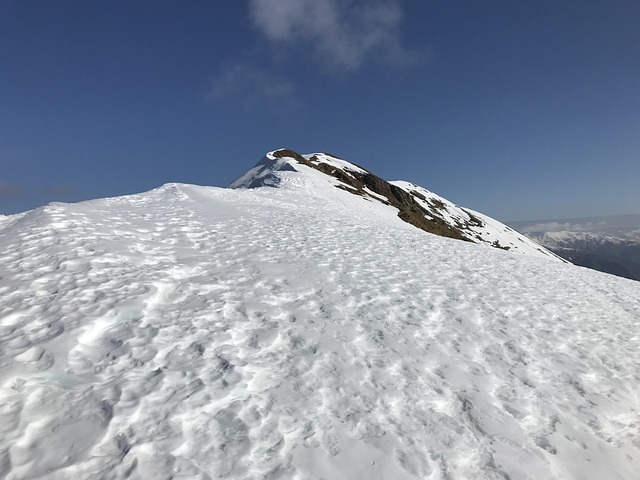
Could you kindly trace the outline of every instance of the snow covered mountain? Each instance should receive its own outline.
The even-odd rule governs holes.
[[[341,181],[292,157],[273,155],[272,163],[260,165],[234,183],[235,190],[172,183],[139,195],[48,206],[0,220],[0,479],[86,479],[468,479],[633,479],[640,470],[640,358],[636,352],[640,329],[640,283],[569,265],[532,248],[529,256],[456,239],[427,234],[400,218],[396,200],[372,188],[364,174],[330,156],[304,160],[329,165],[356,180]],[[403,186],[420,194],[426,206],[435,198],[413,186]],[[470,227],[458,232],[473,240]]]
[[[631,279],[640,280],[640,215],[625,215],[617,216],[531,222],[513,222],[514,227],[520,230],[527,236],[563,258],[568,260],[575,264]]]
[[[317,182],[328,182],[338,188],[360,197],[363,201],[378,202],[396,209],[398,218],[430,233],[457,239],[490,245],[494,247],[531,255],[556,256],[528,238],[496,220],[474,211],[460,207],[420,186],[404,181],[396,181],[388,182],[361,167],[329,154],[320,153],[305,155],[286,149],[281,149],[269,153],[252,169],[230,184],[230,188],[254,188],[264,186],[278,186],[284,180],[283,172],[303,172],[305,176],[314,176]],[[354,203],[352,199],[346,203],[350,206]]]

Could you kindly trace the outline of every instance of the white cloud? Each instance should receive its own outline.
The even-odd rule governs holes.
[[[284,102],[291,104],[294,100],[294,87],[293,83],[259,67],[247,64],[239,63],[224,68],[213,81],[213,85],[207,96],[207,100],[215,100],[229,96],[236,96],[241,98],[245,107],[264,101],[271,102]]]
[[[597,230],[596,226],[593,222],[585,220],[583,223],[567,222],[559,221],[543,222],[525,226],[519,229],[523,233],[557,232],[567,231],[572,232],[591,232]]]
[[[297,105],[295,89],[296,76],[289,74],[286,66],[292,54],[302,54],[329,71],[336,72],[355,72],[366,63],[376,62],[387,67],[411,67],[429,60],[429,53],[410,50],[401,43],[400,28],[403,16],[400,0],[249,0],[250,19],[260,35],[267,40],[266,44],[272,54],[258,56],[257,52],[264,54],[264,41],[252,51],[244,52],[236,63],[224,67],[217,73],[206,99],[212,101],[231,97],[239,99],[246,108],[261,103],[285,103],[289,106]]]
[[[358,70],[365,62],[373,60],[396,66],[410,66],[427,61],[428,55],[424,52],[412,51],[403,46],[400,39],[400,26],[402,19],[402,11],[399,0],[373,1],[339,0],[249,0],[251,18],[256,27],[272,43],[280,47],[311,49],[314,55],[331,68],[339,70],[352,71]]]

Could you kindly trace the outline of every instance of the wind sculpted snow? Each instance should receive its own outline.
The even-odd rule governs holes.
[[[310,182],[313,177],[326,187],[327,183],[357,196],[361,200],[348,202],[349,207],[356,209],[355,205],[360,201],[376,201],[395,208],[399,219],[431,234],[477,243],[483,243],[493,247],[528,255],[550,257],[560,261],[564,260],[532,240],[490,217],[462,208],[443,198],[417,185],[403,181],[388,182],[359,166],[325,153],[302,155],[288,149],[280,149],[268,153],[256,166],[230,184],[229,188],[281,187],[282,176],[284,172],[301,172]],[[325,187],[324,192],[327,197],[334,197]]]
[[[89,479],[241,478],[350,479],[539,479],[544,478],[631,479],[640,471],[640,358],[636,353],[640,329],[640,284],[558,262],[429,235],[397,219],[396,210],[382,203],[362,201],[322,180],[293,170],[280,173],[281,188],[234,190],[171,184],[144,194],[68,205],[56,204],[2,220],[0,248],[0,478]]]

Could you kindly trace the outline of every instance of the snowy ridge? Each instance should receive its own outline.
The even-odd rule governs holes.
[[[505,250],[510,250],[517,253],[561,259],[534,241],[496,220],[471,210],[462,208],[422,187],[403,181],[386,182],[363,168],[328,154],[321,153],[302,155],[290,150],[280,149],[269,153],[252,169],[231,184],[229,188],[255,188],[263,186],[281,186],[281,178],[284,172],[298,172],[306,176],[314,176],[323,175],[329,178],[332,185],[357,196],[351,199],[351,204],[355,205],[359,202],[373,200],[397,208],[401,219],[430,233],[488,245]]]
[[[640,329],[640,284],[541,257],[511,254],[468,242],[426,234],[398,218],[398,209],[377,200],[362,201],[337,186],[343,182],[305,164],[276,171],[280,188],[229,189],[170,184],[142,194],[70,204],[53,204],[10,219],[0,227],[0,478],[83,479],[447,479],[634,478],[640,470],[640,359],[636,353]]]
[[[400,181],[395,181],[391,183],[413,194],[417,201],[429,211],[431,216],[441,218],[446,222],[464,231],[467,237],[478,243],[488,244],[493,247],[536,256],[542,255],[548,257],[556,257],[553,253],[548,251],[538,243],[519,233],[508,226],[492,218],[478,212],[460,207],[430,191],[408,182]]]

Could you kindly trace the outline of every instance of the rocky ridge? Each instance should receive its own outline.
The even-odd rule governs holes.
[[[387,181],[364,168],[327,153],[318,153],[303,155],[289,149],[280,149],[268,153],[255,167],[229,185],[232,188],[278,187],[280,183],[279,172],[303,172],[306,167],[331,178],[336,188],[360,197],[364,200],[382,203],[398,210],[398,218],[428,233],[469,242],[487,244],[495,248],[522,253],[547,256],[560,259],[556,255],[525,236],[492,218],[465,208],[460,207],[424,188],[412,183],[403,181]]]

